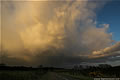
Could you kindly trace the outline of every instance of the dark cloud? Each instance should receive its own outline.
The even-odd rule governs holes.
[[[111,45],[112,41],[111,36],[112,38],[112,34],[107,32],[108,28],[109,28],[109,24],[100,24],[101,28],[97,28],[96,25],[97,24],[96,17],[96,13],[97,9],[101,8],[101,6],[104,6],[105,2],[83,1],[65,1],[58,2],[53,1],[49,2],[50,1],[40,2],[17,2],[11,1],[13,2],[3,2],[2,5],[2,13],[3,21],[2,19],[3,28],[2,30],[4,35],[2,44],[4,48],[4,50],[7,50],[5,59],[6,63],[10,64],[21,65],[28,65],[35,66],[41,64],[45,65],[46,66],[69,67],[74,65],[75,64],[81,64],[84,62],[91,63],[100,62],[104,62],[108,60],[105,60],[112,56],[116,56],[114,54],[110,54],[107,56],[102,56],[104,57],[98,56],[96,59],[92,53],[92,52],[100,50],[106,48],[106,47]],[[115,48],[115,50],[113,52],[117,50]]]

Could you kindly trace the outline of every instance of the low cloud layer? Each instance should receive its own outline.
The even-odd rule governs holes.
[[[109,47],[107,47],[98,51],[94,51],[93,54],[92,58],[93,57],[102,57],[111,55],[115,55],[115,53],[119,53],[120,55],[120,42],[117,42],[117,43]]]
[[[98,55],[100,54],[105,54],[109,52],[113,52],[119,49],[119,43],[114,46],[107,48],[105,48],[109,46],[112,44],[113,40],[111,39],[112,35],[112,34],[107,32],[108,28],[109,28],[109,24],[102,24],[98,25],[99,29],[96,25],[97,25],[96,16],[97,9],[103,8],[101,7],[105,5],[105,2],[101,1],[80,1],[74,0],[76,1],[51,1],[27,2],[3,1],[2,4],[2,34],[2,38],[3,52],[5,52],[7,57],[6,62],[9,64],[16,64],[17,60],[22,66],[22,63],[28,65],[35,65],[42,64],[52,66],[52,65],[57,66],[69,66],[75,64],[79,64],[87,60],[89,60],[89,56],[93,55],[92,56],[91,58],[97,55],[97,57],[102,57]],[[16,60],[16,62],[12,61],[10,60]],[[113,47],[117,48],[118,49],[113,49]],[[102,49],[104,50],[100,51],[98,51]]]

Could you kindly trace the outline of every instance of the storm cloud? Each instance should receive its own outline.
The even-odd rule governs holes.
[[[3,1],[2,4],[2,17],[2,37],[2,41],[1,45],[3,46],[3,53],[5,50],[6,54],[7,60],[16,60],[16,62],[12,62],[12,64],[16,64],[17,60],[22,66],[22,62],[23,62],[27,65],[35,65],[42,64],[52,66],[62,66],[67,65],[69,66],[75,64],[79,64],[94,57],[94,53],[96,54],[102,51],[98,51],[105,48],[105,53],[109,51],[113,52],[117,49],[109,50],[106,47],[112,46],[111,45],[113,41],[111,38],[112,37],[112,33],[108,33],[109,25],[110,24],[103,24],[97,25],[96,16],[96,14],[97,10],[101,9],[105,4],[105,2],[101,1],[79,1],[77,0],[73,1],[69,1],[65,0],[67,1],[39,1],[35,2],[29,1]],[[6,61],[6,63],[11,64],[11,62]],[[112,48],[116,46],[114,46],[109,48],[111,49]],[[92,54],[92,57],[88,57],[91,56]]]

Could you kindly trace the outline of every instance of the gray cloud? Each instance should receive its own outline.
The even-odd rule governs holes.
[[[6,1],[2,3],[2,28],[3,26],[2,33],[3,37],[2,38],[2,44],[4,48],[4,51],[7,51],[6,59],[8,64],[15,64],[18,62],[21,64],[31,65],[35,65],[42,64],[52,66],[70,66],[74,64],[79,64],[85,61],[88,62],[94,58],[89,58],[89,56],[93,54],[91,53],[105,48],[108,46],[110,46],[113,40],[111,39],[112,35],[112,34],[107,32],[108,28],[109,28],[109,24],[100,24],[101,28],[97,28],[96,25],[96,11],[102,7],[100,6],[104,6],[105,2],[99,1],[101,2],[93,1],[79,1],[75,0],[77,1],[49,1],[41,2],[43,1],[37,2],[16,2],[12,1],[10,2]],[[7,60],[16,60],[14,61],[9,61]],[[101,61],[99,58],[95,58],[98,59]]]

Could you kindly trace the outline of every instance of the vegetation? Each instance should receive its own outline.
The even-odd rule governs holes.
[[[43,74],[44,73],[42,73],[38,71],[1,71],[0,74],[0,79],[3,80],[39,80]]]
[[[92,79],[97,77],[101,78],[105,77],[109,78],[107,77],[116,78],[114,77],[119,78],[120,76],[120,66],[117,66],[113,67],[109,65],[105,64],[102,64],[98,66],[88,66],[84,67],[80,65],[78,66],[74,66],[74,68],[72,69],[57,68],[49,67],[43,67],[41,64],[38,68],[26,67],[21,66],[21,67],[16,66],[12,67],[8,66],[0,66],[0,80],[61,80],[61,78],[70,78],[70,80],[94,80]]]

